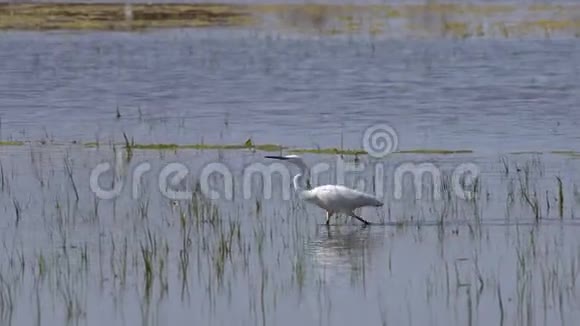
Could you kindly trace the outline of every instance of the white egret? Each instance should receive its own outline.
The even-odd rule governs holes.
[[[293,179],[293,185],[300,198],[306,201],[314,204],[327,211],[326,220],[326,225],[329,225],[332,215],[341,213],[353,217],[367,225],[371,223],[354,213],[355,209],[367,206],[371,206],[378,207],[383,206],[382,202],[373,196],[341,185],[322,185],[308,190],[304,185],[304,177],[308,174],[308,169],[302,158],[296,155],[288,155],[284,156],[266,156],[266,158],[288,161],[299,167],[300,171]]]

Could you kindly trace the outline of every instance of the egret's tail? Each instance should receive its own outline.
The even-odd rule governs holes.
[[[376,207],[380,207],[384,205],[384,203],[379,200],[375,198],[371,204],[371,205]]]

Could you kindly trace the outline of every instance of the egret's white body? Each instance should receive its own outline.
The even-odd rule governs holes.
[[[304,177],[307,173],[307,167],[303,160],[298,155],[289,155],[285,156],[265,156],[269,158],[285,160],[296,165],[301,169],[300,173],[295,176],[293,180],[294,187],[301,199],[314,204],[327,211],[326,224],[329,224],[331,216],[336,213],[342,213],[353,217],[366,224],[370,224],[369,222],[358,216],[354,212],[355,209],[367,206],[374,206],[376,207],[384,205],[381,201],[369,194],[340,185],[324,185],[316,187],[312,189],[306,189],[303,185],[303,181]]]

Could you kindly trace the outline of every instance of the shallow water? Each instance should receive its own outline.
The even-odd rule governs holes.
[[[578,39],[389,39],[341,36],[321,37],[258,31],[212,29],[204,30],[170,30],[141,33],[63,32],[3,32],[0,36],[0,140],[31,140],[20,145],[0,147],[0,325],[157,325],[190,323],[208,325],[351,325],[355,323],[393,325],[571,325],[580,317],[577,281],[580,255],[578,209],[580,204],[578,147],[580,112]],[[344,216],[333,220],[330,227],[323,226],[324,212],[293,197],[290,182],[274,175],[271,199],[258,177],[246,179],[248,168],[269,163],[260,150],[128,150],[120,145],[124,133],[139,143],[196,143],[239,144],[250,138],[257,144],[274,143],[304,148],[329,147],[361,148],[365,129],[377,123],[387,123],[397,131],[399,150],[426,149],[468,149],[472,154],[393,154],[380,158],[305,154],[308,165],[328,168],[313,184],[338,183],[345,163],[361,172],[348,172],[343,183],[375,194],[385,201],[384,207],[363,209],[361,215],[377,224],[365,228]],[[121,192],[111,200],[98,196],[89,176],[105,161],[115,167],[97,179],[102,191],[121,185]],[[162,170],[172,163],[182,163],[189,171],[185,181],[164,187]],[[434,186],[435,175],[421,179],[417,170],[400,180],[399,169],[422,163],[441,175],[440,186]],[[460,167],[477,167],[478,179],[452,179]],[[231,171],[231,200],[225,177],[203,175],[218,166]],[[166,188],[193,193],[186,200],[171,200]],[[214,200],[198,185],[204,181],[221,196]],[[455,191],[456,180],[473,196],[464,199]],[[151,169],[140,178],[135,174],[148,163]],[[413,187],[413,174],[423,189],[418,195]]]
[[[363,172],[347,174],[346,183],[353,186],[356,179],[366,181],[364,190],[377,193],[376,165],[384,166],[384,208],[363,209],[361,214],[376,224],[365,228],[344,216],[333,220],[330,227],[323,226],[324,213],[319,209],[283,195],[286,184],[274,175],[272,198],[266,197],[259,177],[250,182],[251,196],[244,198],[243,183],[249,165],[267,162],[259,151],[135,151],[129,163],[121,147],[116,150],[124,156],[117,170],[122,191],[114,200],[99,199],[91,188],[89,176],[96,165],[105,162],[116,163],[112,146],[88,149],[81,145],[30,145],[2,148],[1,208],[4,218],[0,226],[3,249],[0,267],[0,316],[4,325],[47,325],[76,324],[151,325],[192,322],[215,325],[237,323],[245,325],[293,325],[297,323],[347,325],[360,321],[370,324],[438,325],[491,324],[521,325],[538,324],[571,324],[579,315],[577,308],[578,242],[578,160],[560,155],[510,155],[506,157],[468,155],[393,155],[383,160],[359,160]],[[416,198],[411,178],[404,180],[402,198],[392,194],[397,167],[407,163],[435,162],[445,177],[460,163],[471,162],[480,166],[479,185],[471,200],[465,200],[445,190],[448,181],[443,181],[442,199],[434,199],[434,187],[425,178],[422,198]],[[174,200],[165,197],[159,176],[161,169],[178,161],[190,171],[184,183],[171,189],[195,191],[189,200]],[[203,172],[212,163],[225,163],[233,175],[234,198],[227,200],[222,177],[203,178]],[[331,155],[305,155],[308,164],[328,163],[332,168],[313,185],[336,181],[335,166],[346,162]],[[219,200],[208,200],[205,190],[193,190],[205,180],[223,196]],[[134,192],[135,171],[146,162],[152,164]],[[113,176],[110,170],[97,180],[103,189],[110,189]],[[539,217],[523,196],[538,197]],[[562,178],[564,198],[561,210],[556,177]]]

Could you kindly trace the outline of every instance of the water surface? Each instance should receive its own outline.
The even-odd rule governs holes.
[[[377,122],[387,122],[398,131],[401,149],[424,148],[468,149],[490,153],[501,151],[570,149],[577,150],[580,92],[579,72],[580,58],[577,39],[521,40],[478,39],[461,41],[445,39],[374,40],[341,36],[324,38],[228,30],[171,30],[138,34],[120,33],[46,33],[4,32],[0,44],[2,138],[96,141],[122,140],[122,131],[139,142],[182,143],[240,143],[251,137],[255,142],[307,147],[341,146],[360,148],[363,129]],[[117,107],[123,117],[116,118]]]

